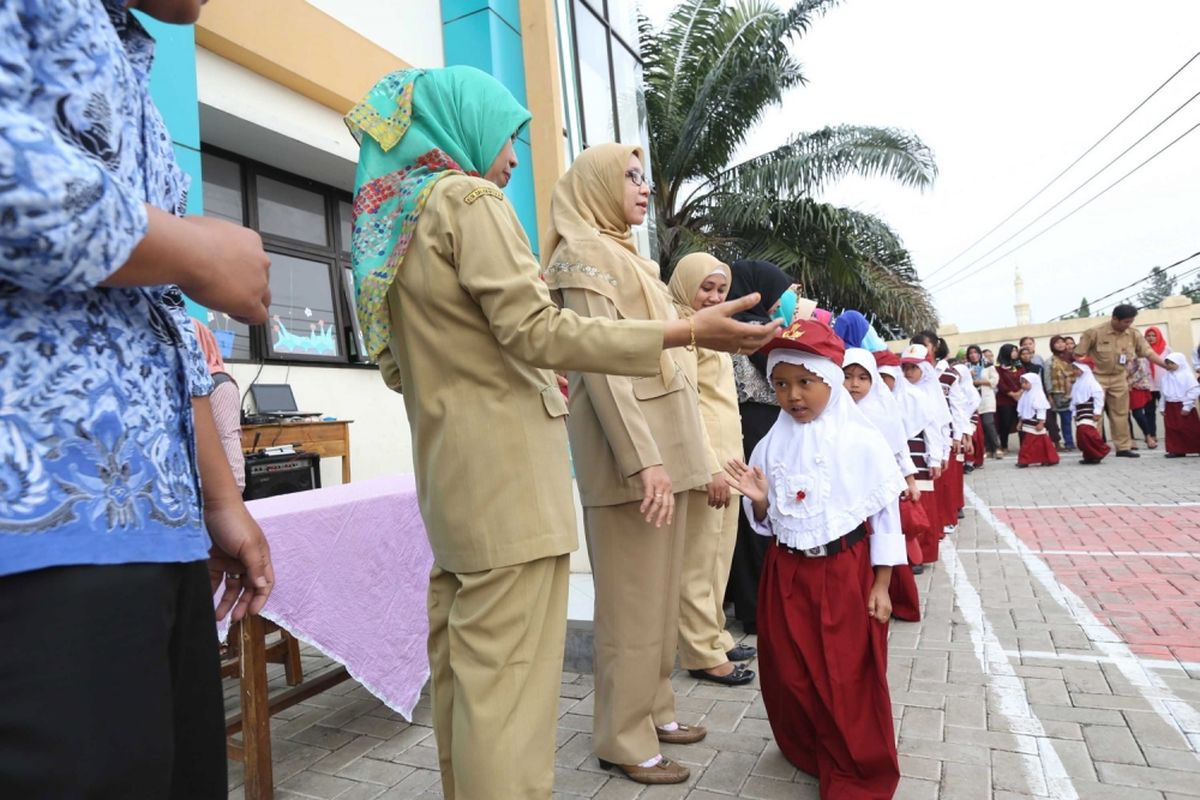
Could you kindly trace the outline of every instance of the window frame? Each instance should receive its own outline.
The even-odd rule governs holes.
[[[570,31],[577,110],[580,124],[581,149],[586,149],[594,143],[590,139],[586,113],[583,100],[584,95],[580,62],[578,14],[580,6],[595,17],[606,33],[605,49],[609,76],[610,101],[615,141],[622,141],[622,135],[615,74],[614,47],[621,46],[644,71],[644,62],[638,47],[630,45],[621,34],[614,29],[608,15],[608,0],[567,0],[570,14]],[[635,136],[640,139],[641,131],[635,131]]]
[[[350,243],[341,241],[340,203],[353,204],[353,196],[349,193],[206,143],[201,143],[201,152],[237,164],[239,168],[243,224],[260,235],[267,252],[325,264],[327,273],[340,352],[337,357],[308,354],[276,354],[271,349],[269,323],[249,326],[250,359],[232,358],[226,361],[237,363],[376,368],[359,349],[355,336],[355,326],[349,316],[352,306],[344,288],[342,270],[351,268],[349,257]],[[323,199],[327,245],[324,246],[260,230],[257,184],[259,176],[320,195]]]

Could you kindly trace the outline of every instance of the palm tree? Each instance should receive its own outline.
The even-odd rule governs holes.
[[[915,330],[935,324],[937,318],[929,295],[920,287],[908,253],[897,234],[879,217],[815,200],[813,196],[848,175],[882,177],[916,189],[929,188],[938,172],[931,150],[913,134],[891,128],[842,125],[797,134],[768,153],[733,164],[736,151],[767,110],[780,104],[785,93],[806,81],[788,46],[806,32],[814,17],[837,0],[801,0],[785,11],[766,0],[684,0],[673,10],[660,30],[641,20],[640,42],[645,68],[651,156],[656,182],[654,197],[661,265],[666,276],[681,256],[702,249],[730,258],[758,258],[776,262],[805,285],[806,293],[829,308],[859,308],[889,330]]]

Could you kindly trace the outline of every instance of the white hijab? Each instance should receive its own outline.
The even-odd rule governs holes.
[[[1178,368],[1174,371],[1164,371],[1162,378],[1161,395],[1163,402],[1179,402],[1183,404],[1183,412],[1188,413],[1195,407],[1200,390],[1200,385],[1185,357],[1181,353],[1173,352],[1165,356],[1165,360],[1175,363]]]
[[[910,439],[917,436],[933,423],[934,411],[928,402],[928,398],[908,382],[899,366],[886,366],[878,368],[880,373],[890,375],[893,379],[892,393],[898,404],[903,418],[905,435]]]
[[[1043,385],[1040,376],[1032,373],[1021,374],[1021,382],[1025,390],[1020,397],[1017,410],[1020,419],[1025,420],[1035,419],[1038,411],[1044,412],[1049,410],[1050,404],[1045,394]]]
[[[956,385],[964,404],[964,410],[968,423],[978,410],[982,401],[982,397],[974,383],[974,378],[967,364],[955,364],[954,370],[960,375]]]
[[[1098,418],[1102,415],[1105,403],[1105,391],[1096,379],[1090,366],[1077,361],[1073,363],[1073,367],[1084,373],[1076,379],[1072,389],[1071,400],[1074,407],[1092,400],[1094,414]]]
[[[762,468],[770,481],[769,514],[773,531],[780,542],[799,549],[821,546],[855,530],[863,522],[892,503],[907,487],[888,443],[855,404],[843,386],[844,376],[841,368],[829,359],[799,350],[777,348],[768,355],[768,378],[779,363],[797,364],[813,372],[831,388],[829,403],[819,416],[809,423],[797,422],[783,409],[772,428],[754,449],[750,464]]]
[[[861,348],[850,348],[845,351],[842,370],[851,365],[860,366],[870,374],[871,386],[869,393],[855,405],[884,436],[895,454],[907,453],[907,433],[903,412],[899,403],[883,382],[874,358],[868,350]]]
[[[916,384],[909,385],[927,396],[933,413],[933,424],[943,428],[951,424],[952,419],[946,395],[939,378],[937,370],[927,359],[928,351],[924,345],[911,345],[904,353],[903,358],[918,358],[922,376]]]

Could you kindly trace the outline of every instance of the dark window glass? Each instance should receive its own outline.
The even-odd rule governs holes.
[[[341,336],[338,328],[334,294],[329,263],[273,252],[270,282],[272,297],[267,342],[268,356],[286,358],[291,356],[312,357],[342,360]]]
[[[325,246],[329,244],[326,223],[324,195],[259,175],[256,183],[259,228],[261,232]]]
[[[241,169],[238,163],[207,153],[202,153],[202,182],[204,215],[212,217],[222,218],[240,225],[244,224],[244,216]]]
[[[337,205],[338,209],[338,219],[340,235],[340,250],[343,252],[350,252],[351,244],[353,217],[352,206],[350,202],[344,201],[339,201]]]

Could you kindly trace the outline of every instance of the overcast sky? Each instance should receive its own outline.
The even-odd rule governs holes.
[[[935,152],[941,173],[933,189],[923,194],[878,181],[848,180],[823,199],[882,215],[902,237],[934,298],[943,323],[956,323],[964,331],[1014,324],[1014,269],[1020,267],[1035,323],[1074,309],[1082,297],[1097,298],[1200,249],[1200,130],[1195,131],[1095,202],[1037,240],[968,279],[941,289],[938,285],[1042,213],[1200,90],[1199,58],[1138,113],[1022,213],[946,269],[933,273],[1027,200],[1200,49],[1200,1],[1154,0],[1135,4],[1096,0],[1011,0],[1005,4],[965,0],[846,0],[816,22],[795,49],[810,84],[790,94],[746,143],[745,156],[768,150],[795,132],[841,123],[897,126],[915,131]],[[1048,216],[968,270],[973,272],[1075,208],[1200,120],[1200,97]],[[652,20],[660,21],[673,4],[664,0],[641,0]],[[1200,266],[1200,257],[1172,272]],[[1124,296],[1104,302],[1106,309]]]

